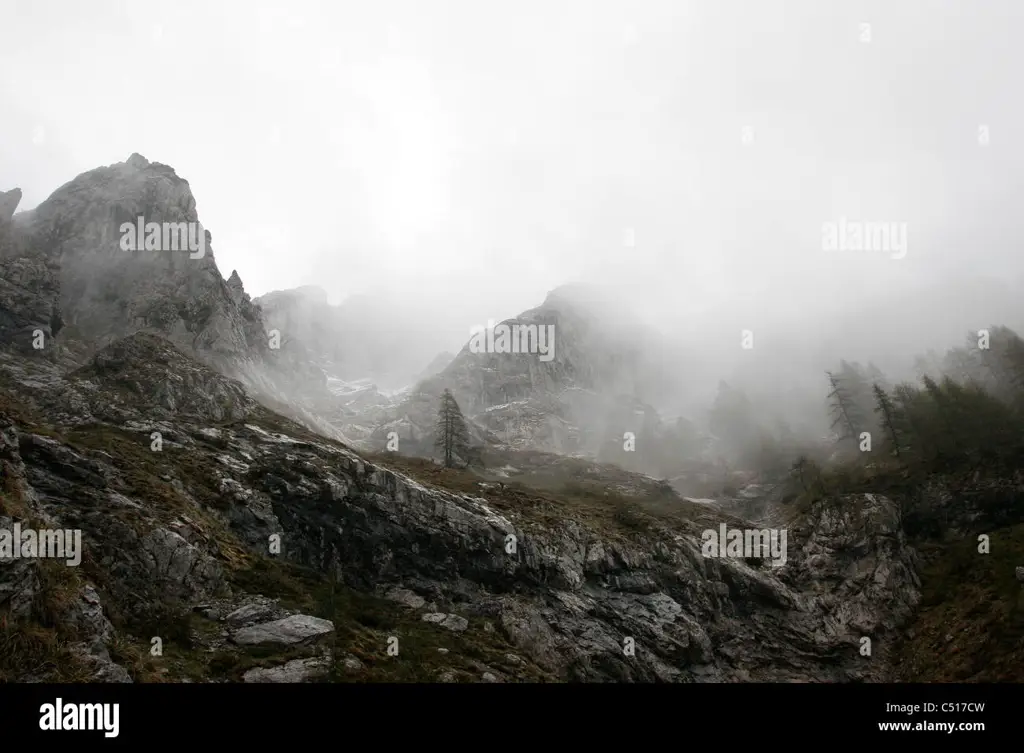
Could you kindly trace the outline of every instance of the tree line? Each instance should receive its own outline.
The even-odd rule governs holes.
[[[890,384],[880,372],[843,361],[838,370],[827,372],[832,425],[838,446],[846,453],[864,452],[866,443],[871,451],[901,466],[948,470],[983,464],[1013,465],[1024,448],[1024,340],[1009,327],[999,326],[969,334],[963,346],[951,348],[942,358],[933,353],[916,358],[919,383]]]

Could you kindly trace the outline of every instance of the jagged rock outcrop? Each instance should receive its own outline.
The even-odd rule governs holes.
[[[55,355],[54,339],[63,326],[60,296],[59,266],[51,259],[17,237],[11,220],[22,195],[19,188],[0,194],[0,345],[6,345],[24,353],[35,352],[49,356]]]
[[[75,373],[80,377],[117,385],[120,389],[113,395],[104,393],[101,399],[93,399],[94,409],[98,414],[130,417],[137,413],[144,413],[150,418],[165,418],[180,413],[206,416],[213,423],[243,419],[254,411],[257,405],[240,384],[206,368],[186,356],[164,339],[149,333],[137,333],[129,337],[116,341],[96,354],[89,365]]]
[[[0,341],[24,353],[37,351],[48,356],[54,353],[55,338],[62,328],[63,322],[60,304],[60,285],[56,269],[43,257],[22,257],[0,258]]]
[[[233,270],[229,278],[226,283],[231,300],[236,306],[240,306],[250,303],[250,298],[244,289],[244,286],[237,270]]]
[[[127,161],[85,172],[60,188],[33,211],[26,231],[33,244],[59,262],[62,306],[68,326],[64,341],[76,343],[86,355],[107,343],[141,329],[153,331],[225,369],[258,360],[267,348],[266,334],[254,307],[238,306],[216,266],[210,233],[201,227],[190,185],[170,167],[133,154]],[[140,219],[144,226],[155,222],[161,230],[152,248],[145,247],[148,233],[134,238]],[[171,227],[185,231],[174,236],[163,231]]]
[[[14,214],[22,198],[22,192],[20,188],[15,188],[5,192],[0,192],[0,226],[11,222]]]

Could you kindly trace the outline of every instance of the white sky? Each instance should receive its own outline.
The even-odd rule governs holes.
[[[419,313],[418,322],[486,323],[537,305],[554,286],[580,279],[614,284],[642,313],[692,325],[720,311],[814,318],[866,295],[902,295],[909,287],[979,274],[1014,280],[1022,271],[1021,171],[1024,4],[1019,0],[745,0],[533,0],[307,1],[0,0],[0,190],[21,186],[26,210],[82,171],[127,159],[132,152],[171,165],[191,184],[223,275],[237,269],[251,295],[307,284],[321,285],[335,301],[353,293],[376,294]],[[909,249],[903,260],[828,256],[820,249],[821,223],[839,218],[908,223]],[[981,126],[989,128],[989,144],[978,143]]]

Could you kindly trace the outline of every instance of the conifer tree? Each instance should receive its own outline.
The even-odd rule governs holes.
[[[861,414],[854,395],[847,385],[836,375],[832,372],[826,372],[830,383],[831,389],[829,396],[832,421],[831,427],[837,432],[839,442],[850,441],[856,441],[861,427]]]
[[[877,403],[876,410],[879,415],[881,425],[886,435],[888,443],[897,458],[901,457],[902,436],[901,417],[898,413],[898,409],[884,389],[876,382],[872,388]]]
[[[456,457],[466,458],[469,447],[469,438],[466,423],[458,404],[448,388],[442,394],[436,423],[435,440],[436,447],[442,452],[445,466],[450,468],[454,466]]]

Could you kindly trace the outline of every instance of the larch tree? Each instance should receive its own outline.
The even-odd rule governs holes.
[[[435,440],[435,445],[443,455],[445,466],[450,468],[454,466],[456,457],[466,458],[469,447],[469,437],[466,422],[456,401],[449,389],[445,389],[442,395],[436,423]]]
[[[877,403],[876,410],[879,415],[881,425],[885,432],[890,450],[894,453],[897,458],[901,457],[902,437],[903,433],[901,423],[901,417],[897,408],[884,388],[877,383],[873,383],[872,388]]]

